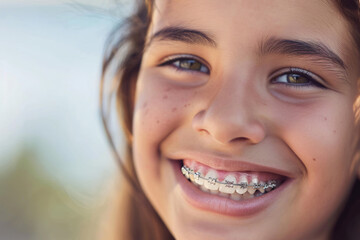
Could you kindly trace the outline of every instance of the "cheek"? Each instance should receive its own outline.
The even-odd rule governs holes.
[[[162,139],[176,126],[180,123],[183,118],[184,112],[189,104],[186,96],[182,96],[175,90],[171,87],[163,86],[156,86],[147,86],[146,89],[137,92],[138,97],[135,105],[134,118],[134,131],[141,130],[141,138],[145,141],[157,142]]]
[[[301,209],[318,209],[318,211],[311,211],[307,212],[309,219],[327,222],[323,219],[335,219],[336,214],[348,192],[355,174],[350,171],[354,153],[353,142],[355,132],[354,121],[354,114],[351,107],[347,108],[343,106],[352,106],[347,102],[323,102],[319,101],[316,104],[298,108],[288,109],[288,114],[276,114],[283,117],[278,119],[280,132],[282,138],[293,152],[295,157],[304,165],[305,172],[302,180],[304,184],[299,185],[295,202],[301,205]]]
[[[160,79],[153,81],[148,78],[144,79],[140,79],[137,86],[135,107],[134,111],[133,128],[133,153],[136,166],[138,171],[142,171],[144,168],[148,169],[152,169],[154,173],[159,174],[159,169],[157,166],[160,158],[159,151],[162,141],[187,119],[194,93],[188,89],[181,89],[173,86]]]
[[[355,127],[354,122],[354,113],[350,103],[344,100],[341,103],[338,98],[331,102],[327,100],[315,102],[317,103],[303,106],[282,108],[286,110],[278,109],[277,116],[282,116],[277,119],[279,132],[281,136],[299,159],[305,166],[308,174],[315,172],[327,172],[325,170],[333,172],[339,170],[338,167],[349,170],[349,166],[351,162],[352,158],[354,142]],[[346,174],[350,173],[347,170]]]

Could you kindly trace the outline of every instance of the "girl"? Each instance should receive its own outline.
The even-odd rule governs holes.
[[[113,74],[117,103],[115,107],[121,117],[126,138],[126,154],[120,164],[125,179],[121,194],[121,207],[117,213],[120,218],[118,239],[359,239],[359,185],[356,179],[360,174],[359,129],[360,29],[358,0],[337,0],[294,1],[284,0],[262,1],[235,0],[229,1],[205,0],[190,1],[150,0],[145,2],[139,1],[136,13],[127,21],[127,30],[118,30],[114,35],[104,62],[103,79]],[[104,122],[107,127],[111,105],[102,109]],[[103,80],[103,96],[111,97],[107,86]],[[112,141],[114,149],[119,146]]]

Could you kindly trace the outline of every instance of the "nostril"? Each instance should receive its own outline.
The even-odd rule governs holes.
[[[210,135],[210,133],[205,129],[199,129],[198,131],[203,134]]]
[[[235,138],[230,141],[231,142],[244,142],[250,140],[248,138],[244,137],[237,137],[239,138]]]

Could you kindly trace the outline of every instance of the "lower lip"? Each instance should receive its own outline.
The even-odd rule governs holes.
[[[257,213],[265,209],[272,203],[274,203],[281,193],[292,181],[288,179],[284,182],[277,188],[261,196],[250,199],[238,201],[226,198],[201,191],[198,187],[188,181],[182,174],[180,169],[181,167],[181,161],[170,160],[177,180],[182,190],[183,195],[185,199],[188,203],[194,207],[199,209],[216,213],[224,215],[233,216],[249,216]]]

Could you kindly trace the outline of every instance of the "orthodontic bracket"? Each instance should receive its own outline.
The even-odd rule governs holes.
[[[221,182],[216,179],[218,178],[214,178],[210,177],[208,178],[201,176],[200,172],[194,172],[194,170],[189,168],[185,166],[182,166],[181,170],[184,176],[189,179],[191,177],[190,176],[197,180],[202,179],[212,185],[215,185],[216,183],[224,185],[227,187],[232,188],[236,186],[238,186],[243,189],[250,187],[254,187],[252,188],[257,189],[263,188],[264,190],[268,189],[272,189],[276,187],[277,187],[277,181],[273,180],[268,181],[268,182],[263,184],[259,183],[250,183],[250,184],[242,182],[237,184],[231,181],[229,181],[225,180],[225,182]]]

